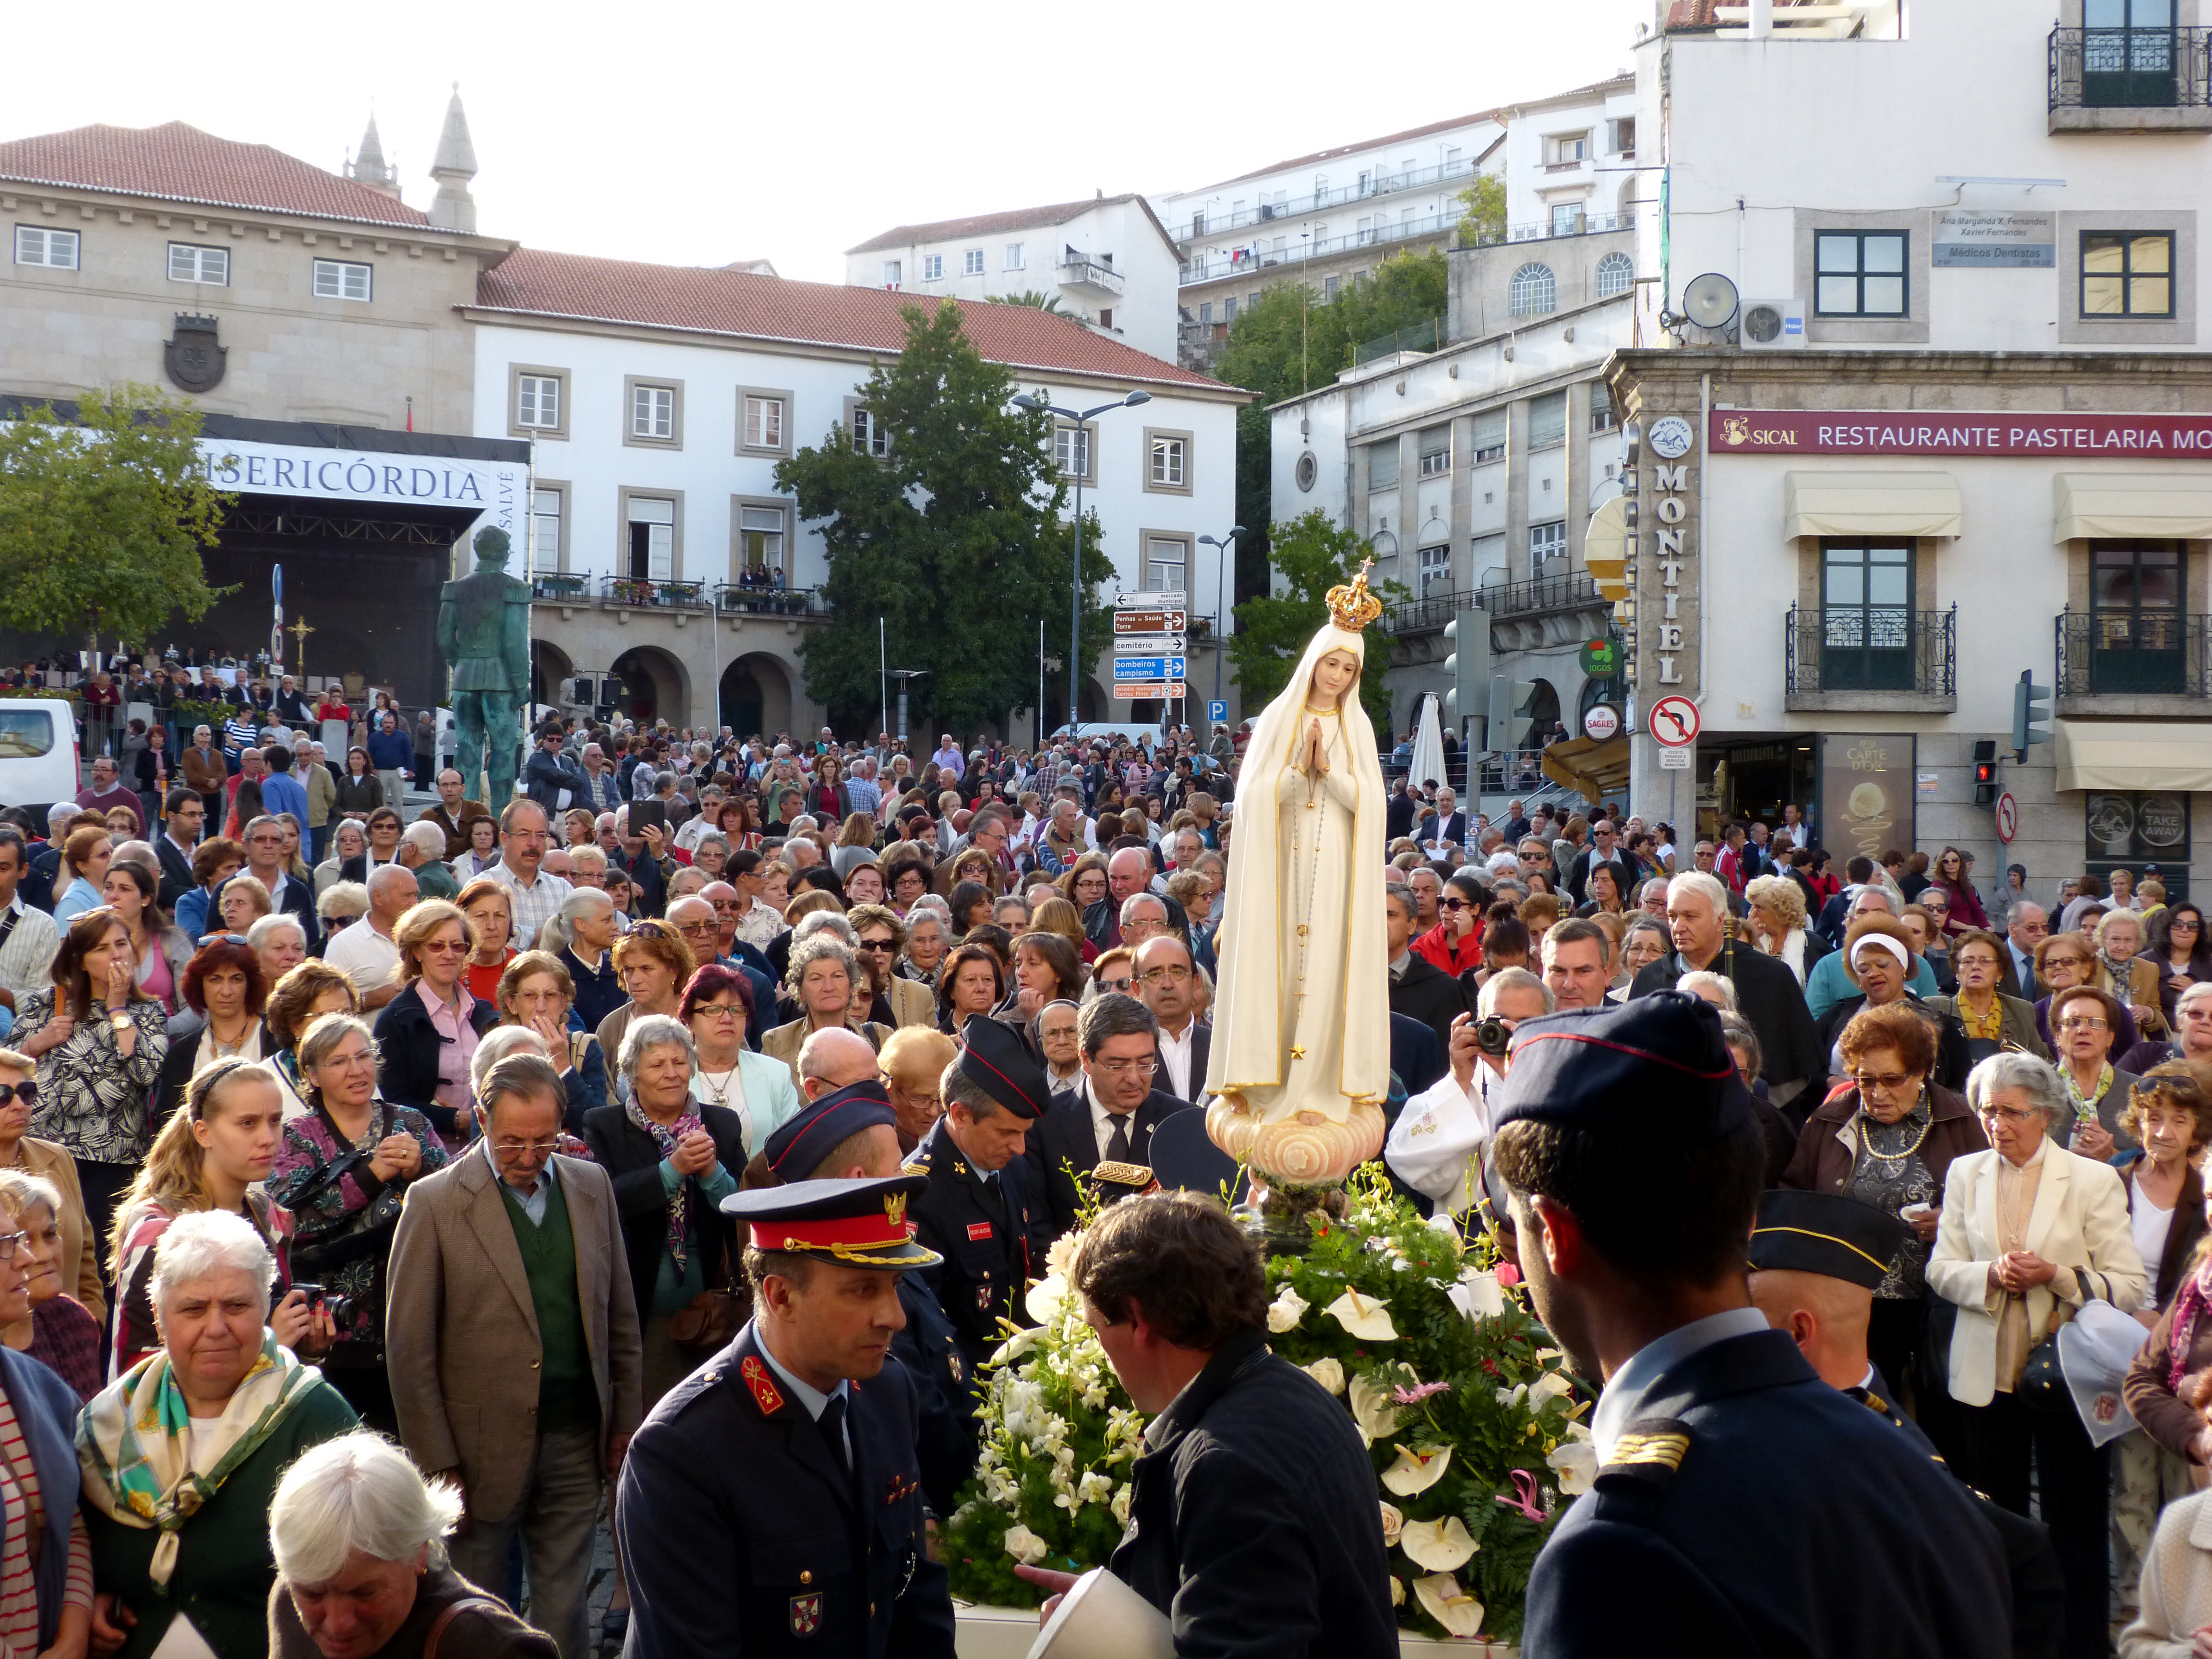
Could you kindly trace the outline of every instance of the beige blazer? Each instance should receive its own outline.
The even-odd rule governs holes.
[[[937,1015],[935,996],[929,987],[919,981],[894,976],[885,994],[894,1012],[896,1025],[900,1028],[917,1025],[934,1027]]]
[[[2038,1190],[2025,1237],[2026,1249],[2061,1270],[2052,1281],[2027,1292],[2026,1304],[2032,1334],[2039,1341],[2057,1307],[2077,1308],[2092,1297],[2130,1312],[2147,1305],[2149,1280],[2130,1232],[2125,1189],[2116,1170],[2045,1140]],[[1959,1308],[1949,1356],[1949,1392],[1964,1405],[1987,1406],[1994,1396],[1996,1336],[2006,1294],[1989,1284],[1989,1270],[1999,1255],[1996,1193],[1998,1152],[1992,1149],[1954,1158],[1946,1177],[1943,1211],[1927,1272],[1930,1289]]]
[[[804,1017],[763,1033],[760,1051],[766,1057],[782,1061],[789,1067],[794,1085],[799,1090],[801,1100],[806,1097],[799,1072],[799,1056],[809,1030],[807,1019]],[[892,1032],[878,1024],[848,1022],[848,1027],[867,1040],[878,1053]]]
[[[542,1351],[535,1310],[497,1176],[477,1144],[410,1189],[392,1244],[388,1278],[386,1356],[404,1444],[424,1474],[459,1468],[471,1514],[495,1522],[511,1516],[523,1505],[534,1460],[536,1411]],[[609,1434],[629,1436],[643,1416],[641,1334],[612,1185],[604,1169],[586,1161],[556,1156],[557,1180],[575,1239],[580,1300],[600,1406],[602,1455]]]

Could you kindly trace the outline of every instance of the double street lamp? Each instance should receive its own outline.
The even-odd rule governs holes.
[[[1225,537],[1200,536],[1200,544],[1215,546],[1217,550],[1217,586],[1213,631],[1213,641],[1216,665],[1213,700],[1218,702],[1221,697],[1221,659],[1225,643],[1222,624],[1225,582],[1225,561],[1237,540],[1247,532],[1243,526],[1233,526]]]
[[[1083,530],[1082,498],[1085,475],[1089,471],[1092,456],[1088,425],[1095,417],[1119,408],[1138,406],[1151,401],[1151,393],[1138,389],[1121,398],[1081,412],[1053,404],[1042,398],[1023,393],[1012,398],[1013,405],[1030,411],[1052,413],[1075,423],[1074,566],[1073,569],[1067,723],[1071,729],[1079,724],[1080,621],[1083,586],[1081,562]]]

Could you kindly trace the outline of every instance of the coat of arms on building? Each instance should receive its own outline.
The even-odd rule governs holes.
[[[219,319],[214,316],[179,313],[176,316],[173,337],[164,345],[164,368],[170,380],[185,391],[198,393],[211,390],[224,379],[228,349],[217,343]]]

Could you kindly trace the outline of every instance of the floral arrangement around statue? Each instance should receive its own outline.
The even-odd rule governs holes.
[[[1370,1449],[1378,1479],[1377,1504],[1402,1627],[1431,1636],[1516,1639],[1529,1571],[1565,1498],[1588,1489],[1596,1466],[1565,1360],[1497,1273],[1492,1238],[1466,1245],[1448,1218],[1425,1219],[1370,1164],[1347,1182],[1344,1216],[1313,1215],[1307,1253],[1268,1261],[1270,1345],[1342,1401]],[[1105,1563],[1122,1533],[1146,1420],[1133,1410],[1065,1278],[1079,1232],[1058,1241],[1028,1304],[1037,1328],[1013,1333],[994,1358],[978,1469],[939,1542],[957,1597],[983,1605],[1034,1606],[1040,1593],[1012,1571],[1017,1562],[1078,1571]]]

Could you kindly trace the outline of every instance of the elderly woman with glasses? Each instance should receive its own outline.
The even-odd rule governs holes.
[[[679,1015],[694,1036],[696,1064],[690,1085],[694,1101],[732,1111],[740,1121],[744,1147],[757,1152],[775,1128],[799,1114],[803,1106],[790,1067],[763,1054],[749,1051],[744,1040],[753,1016],[754,986],[747,975],[724,965],[711,963],[696,970],[683,993]]]
[[[323,1285],[337,1335],[323,1369],[370,1425],[396,1435],[397,1419],[383,1363],[385,1267],[407,1186],[448,1162],[446,1147],[421,1111],[378,1098],[379,1051],[369,1025],[356,1015],[331,1012],[317,1019],[298,1045],[298,1066],[307,1083],[307,1113],[284,1122],[283,1143],[266,1187],[271,1198],[293,1217],[291,1267],[299,1277]]]
[[[691,1090],[696,1049],[690,1030],[680,1019],[662,1014],[643,1014],[629,1023],[618,1060],[628,1087],[625,1103],[599,1108],[586,1115],[584,1137],[593,1159],[607,1170],[613,1182],[642,1330],[645,1403],[647,1410],[695,1367],[701,1357],[678,1345],[671,1333],[672,1321],[707,1289],[727,1284],[735,1239],[718,1206],[735,1192],[747,1158],[744,1120],[730,1108],[697,1101]]]
[[[895,968],[908,942],[908,928],[895,912],[880,903],[854,903],[846,916],[855,935],[856,957],[864,975],[871,1021],[895,1029],[933,1022],[935,1003],[927,986],[899,975]]]
[[[1905,1007],[1935,1028],[1937,1043],[1931,1075],[1936,1083],[1954,1092],[1960,1088],[1970,1068],[1965,1029],[1956,1017],[1937,1012],[1911,990],[1920,961],[1909,931],[1899,919],[1876,913],[1863,915],[1850,926],[1842,953],[1848,981],[1856,988],[1856,994],[1842,997],[1829,1010],[1820,1025],[1821,1048],[1838,1072],[1849,1069],[1840,1060],[1840,1035],[1861,1010],[1895,1005]]]
[[[2080,986],[2098,984],[2096,947],[2088,936],[2074,931],[2050,933],[2033,950],[2034,976],[2045,985],[2047,994],[2036,1003],[2038,1031],[2054,1054],[2059,1048],[2051,1028],[2050,1009],[2051,999],[2060,991]],[[2123,1003],[2118,1004],[2118,1025],[2108,1032],[2107,1057],[2115,1060],[2129,1052],[2141,1038],[2136,1020]]]
[[[1937,1012],[1957,1018],[1966,1033],[1968,1058],[1976,1063],[2003,1049],[2019,1050],[2047,1060],[2050,1054],[2036,1027],[2034,1006],[2023,1000],[2003,994],[2000,989],[2005,945],[1996,935],[1982,929],[1969,929],[1954,936],[1951,949],[1957,988],[1955,995],[1929,998],[1926,1006]]]
[[[943,1073],[958,1053],[953,1040],[930,1026],[901,1027],[884,1046],[878,1059],[878,1074],[896,1119],[895,1128],[902,1157],[910,1154],[944,1115]]]
[[[266,1519],[279,1478],[307,1448],[357,1427],[356,1413],[322,1372],[301,1362],[267,1325],[277,1264],[263,1236],[240,1214],[214,1209],[178,1218],[155,1248],[150,1292],[161,1343],[84,1407],[76,1435],[97,1599],[91,1632],[94,1651],[137,1659],[157,1653],[212,1653],[222,1659],[262,1659],[267,1651],[266,1606],[275,1575],[265,1544]]]
[[[2118,1175],[2108,1164],[2068,1152],[2051,1132],[2069,1109],[2065,1089],[2052,1067],[2026,1054],[2004,1053],[1979,1062],[1967,1079],[1967,1098],[1990,1139],[1991,1149],[1956,1158],[1944,1184],[1942,1220],[1927,1273],[1930,1289],[1958,1310],[1947,1362],[1949,1393],[1963,1409],[1966,1480],[2008,1510],[2027,1515],[2031,1471],[2065,1583],[2064,1650],[2070,1655],[2108,1652],[2109,1583],[2108,1455],[2093,1443],[2061,1382],[2052,1399],[2045,1367],[2029,1361],[2060,1324],[2092,1298],[2133,1312],[2148,1295],[2148,1275],[2130,1231],[2125,1193]]]
[[[1929,1081],[1936,1054],[1936,1031],[1908,1003],[1896,1001],[1861,1010],[1846,1024],[1838,1042],[1845,1082],[1811,1115],[1780,1183],[1784,1188],[1840,1194],[1905,1220],[1911,1229],[1875,1292],[1868,1338],[1869,1355],[1893,1389],[1922,1375],[1915,1369],[1925,1325],[1925,1266],[1935,1238],[1947,1173],[1959,1157],[1987,1150],[1988,1140],[1961,1095]]]
[[[559,958],[541,950],[520,954],[508,963],[494,995],[501,1030],[520,1029],[529,1031],[557,1072],[563,1091],[562,1128],[571,1135],[580,1135],[585,1114],[607,1103],[605,1063],[596,1038],[573,1012],[573,981]],[[471,1066],[472,1091],[479,1090],[488,1063],[483,1057],[497,1032],[484,1036]]]
[[[2118,1068],[2107,1057],[2112,1029],[2125,1011],[2113,997],[2092,985],[2075,985],[2053,993],[2047,1006],[2055,1038],[2054,1052],[2067,1105],[2052,1121],[2053,1137],[2085,1157],[2105,1160],[2140,1149],[2121,1121],[2137,1075]]]
[[[841,1026],[858,1032],[878,1054],[892,1029],[868,1021],[861,994],[865,981],[855,951],[841,939],[826,930],[799,939],[792,948],[783,988],[799,1009],[799,1017],[763,1034],[760,1053],[788,1066],[795,1085],[804,1087],[798,1068],[799,1054],[808,1036],[821,1030]]]
[[[496,1007],[471,995],[465,981],[466,963],[475,946],[472,926],[465,912],[448,900],[422,900],[405,912],[394,930],[403,989],[377,1014],[374,1034],[381,1060],[380,1090],[385,1099],[422,1113],[450,1151],[469,1138],[469,1061],[483,1033],[499,1023]]]

